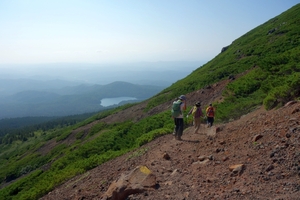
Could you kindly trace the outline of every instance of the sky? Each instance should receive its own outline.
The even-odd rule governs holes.
[[[0,0],[0,67],[11,64],[24,64],[79,63],[121,63],[175,61],[209,61],[219,54],[222,48],[252,29],[287,10],[300,2],[299,0]]]

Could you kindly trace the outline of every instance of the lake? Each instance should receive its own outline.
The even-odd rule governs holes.
[[[131,97],[118,97],[114,98],[105,98],[101,99],[101,101],[100,105],[105,107],[110,106],[117,104],[118,104],[123,101],[133,100],[137,100],[137,98]]]

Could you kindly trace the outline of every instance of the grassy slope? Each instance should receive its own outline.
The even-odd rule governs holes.
[[[224,104],[229,104],[246,101],[247,107],[252,107],[256,104],[262,104],[264,99],[269,95],[270,90],[274,90],[291,79],[295,80],[299,79],[300,65],[299,67],[300,55],[300,4],[252,30],[234,41],[225,52],[219,54],[212,60],[196,70],[184,79],[180,80],[154,97],[149,104],[149,108],[153,107],[158,104],[168,101],[180,94],[191,92],[223,79],[227,79],[229,75],[235,75],[246,71],[247,70],[253,70],[241,79],[234,82],[228,86],[228,90],[224,95],[228,97]],[[266,108],[272,107],[266,101]],[[270,29],[275,31],[269,34]],[[229,109],[226,113],[230,113]],[[234,106],[232,110],[236,109]],[[240,108],[242,105],[238,105]]]
[[[227,79],[229,75],[237,75],[249,70],[245,75],[229,84],[224,94],[225,102],[214,102],[218,109],[217,118],[223,121],[236,118],[250,111],[253,107],[263,104],[268,108],[272,108],[292,99],[299,98],[300,68],[300,4],[252,30],[233,42],[225,52],[219,54],[212,60],[196,70],[184,79],[180,80],[150,99],[148,110],[160,104],[171,100],[180,94],[185,94],[199,89],[223,79]],[[136,123],[130,121],[110,125],[102,123],[95,124],[83,139],[84,133],[77,133],[75,142],[70,145],[63,144],[64,139],[71,134],[72,130],[130,106],[128,105],[96,115],[77,125],[59,129],[35,133],[35,137],[25,142],[21,142],[0,146],[0,182],[26,175],[0,190],[0,196],[10,199],[36,199],[48,192],[55,186],[76,175],[84,172],[106,161],[138,147],[160,135],[171,133],[173,125],[169,120],[170,112],[166,111],[150,117],[142,119]],[[36,153],[38,148],[51,139],[60,143],[49,154],[43,155]],[[51,162],[50,167],[46,170],[42,167]]]

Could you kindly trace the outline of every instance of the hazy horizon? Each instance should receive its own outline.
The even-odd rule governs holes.
[[[26,78],[38,80],[48,80],[59,79],[87,83],[108,84],[114,81],[126,81],[132,83],[143,83],[168,85],[177,80],[183,78],[199,67],[211,60],[220,53],[222,48],[229,45],[235,40],[254,28],[287,10],[299,2],[295,0],[288,1],[260,0],[246,1],[232,0],[228,2],[214,0],[210,1],[185,1],[175,0],[171,2],[154,0],[150,1],[140,1],[134,0],[125,2],[116,0],[106,1],[80,1],[76,0],[72,1],[30,1],[14,0],[12,1],[0,1],[0,78]]]
[[[242,1],[238,0],[222,1],[218,0],[204,1],[193,0],[187,1],[175,0],[171,1],[147,0],[138,0],[124,1],[116,0],[102,1],[94,0],[84,1],[80,0],[64,1],[55,0],[49,1],[30,0],[32,1],[15,0],[9,1],[0,1],[0,105],[2,117],[44,115],[62,115],[94,111],[99,110],[99,103],[101,98],[110,98],[132,96],[138,96],[140,100],[148,98],[185,77],[221,53],[221,49],[253,29],[279,15],[299,3],[295,0],[284,1],[278,0],[264,0]],[[123,81],[133,84],[121,83],[109,84],[117,81]]]
[[[213,0],[209,1],[199,1],[195,0],[187,1],[176,0],[172,1],[145,0],[119,1],[120,0],[100,1],[95,0],[83,1],[78,0],[70,1],[41,1],[35,0],[29,1],[14,0],[10,1],[0,1],[0,25],[1,29],[0,36],[0,67],[7,64],[33,65],[38,63],[49,64],[61,63],[114,64],[145,62],[181,62],[208,61],[212,59],[221,51],[222,47],[229,45],[236,39],[256,27],[280,14],[300,2],[296,0],[283,1],[279,0],[264,0],[242,1],[238,0],[224,1]]]
[[[124,81],[134,83],[145,80],[161,81],[166,80],[166,82],[170,82],[175,74],[179,78],[183,78],[189,74],[194,70],[205,64],[205,61],[186,62],[180,61],[174,62],[140,62],[124,64],[83,64],[61,63],[51,64],[19,65],[0,65],[2,68],[0,75],[0,79],[20,79],[45,80],[52,80],[57,79],[71,81],[77,81],[82,83],[97,84],[108,84],[115,81]],[[171,77],[165,76],[169,72]]]

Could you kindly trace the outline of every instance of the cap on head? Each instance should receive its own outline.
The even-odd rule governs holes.
[[[185,95],[181,95],[179,98],[179,99],[183,100],[187,100],[186,99]]]
[[[212,106],[212,103],[210,103],[209,106]]]
[[[198,102],[194,105],[199,106],[202,104],[199,102]]]

